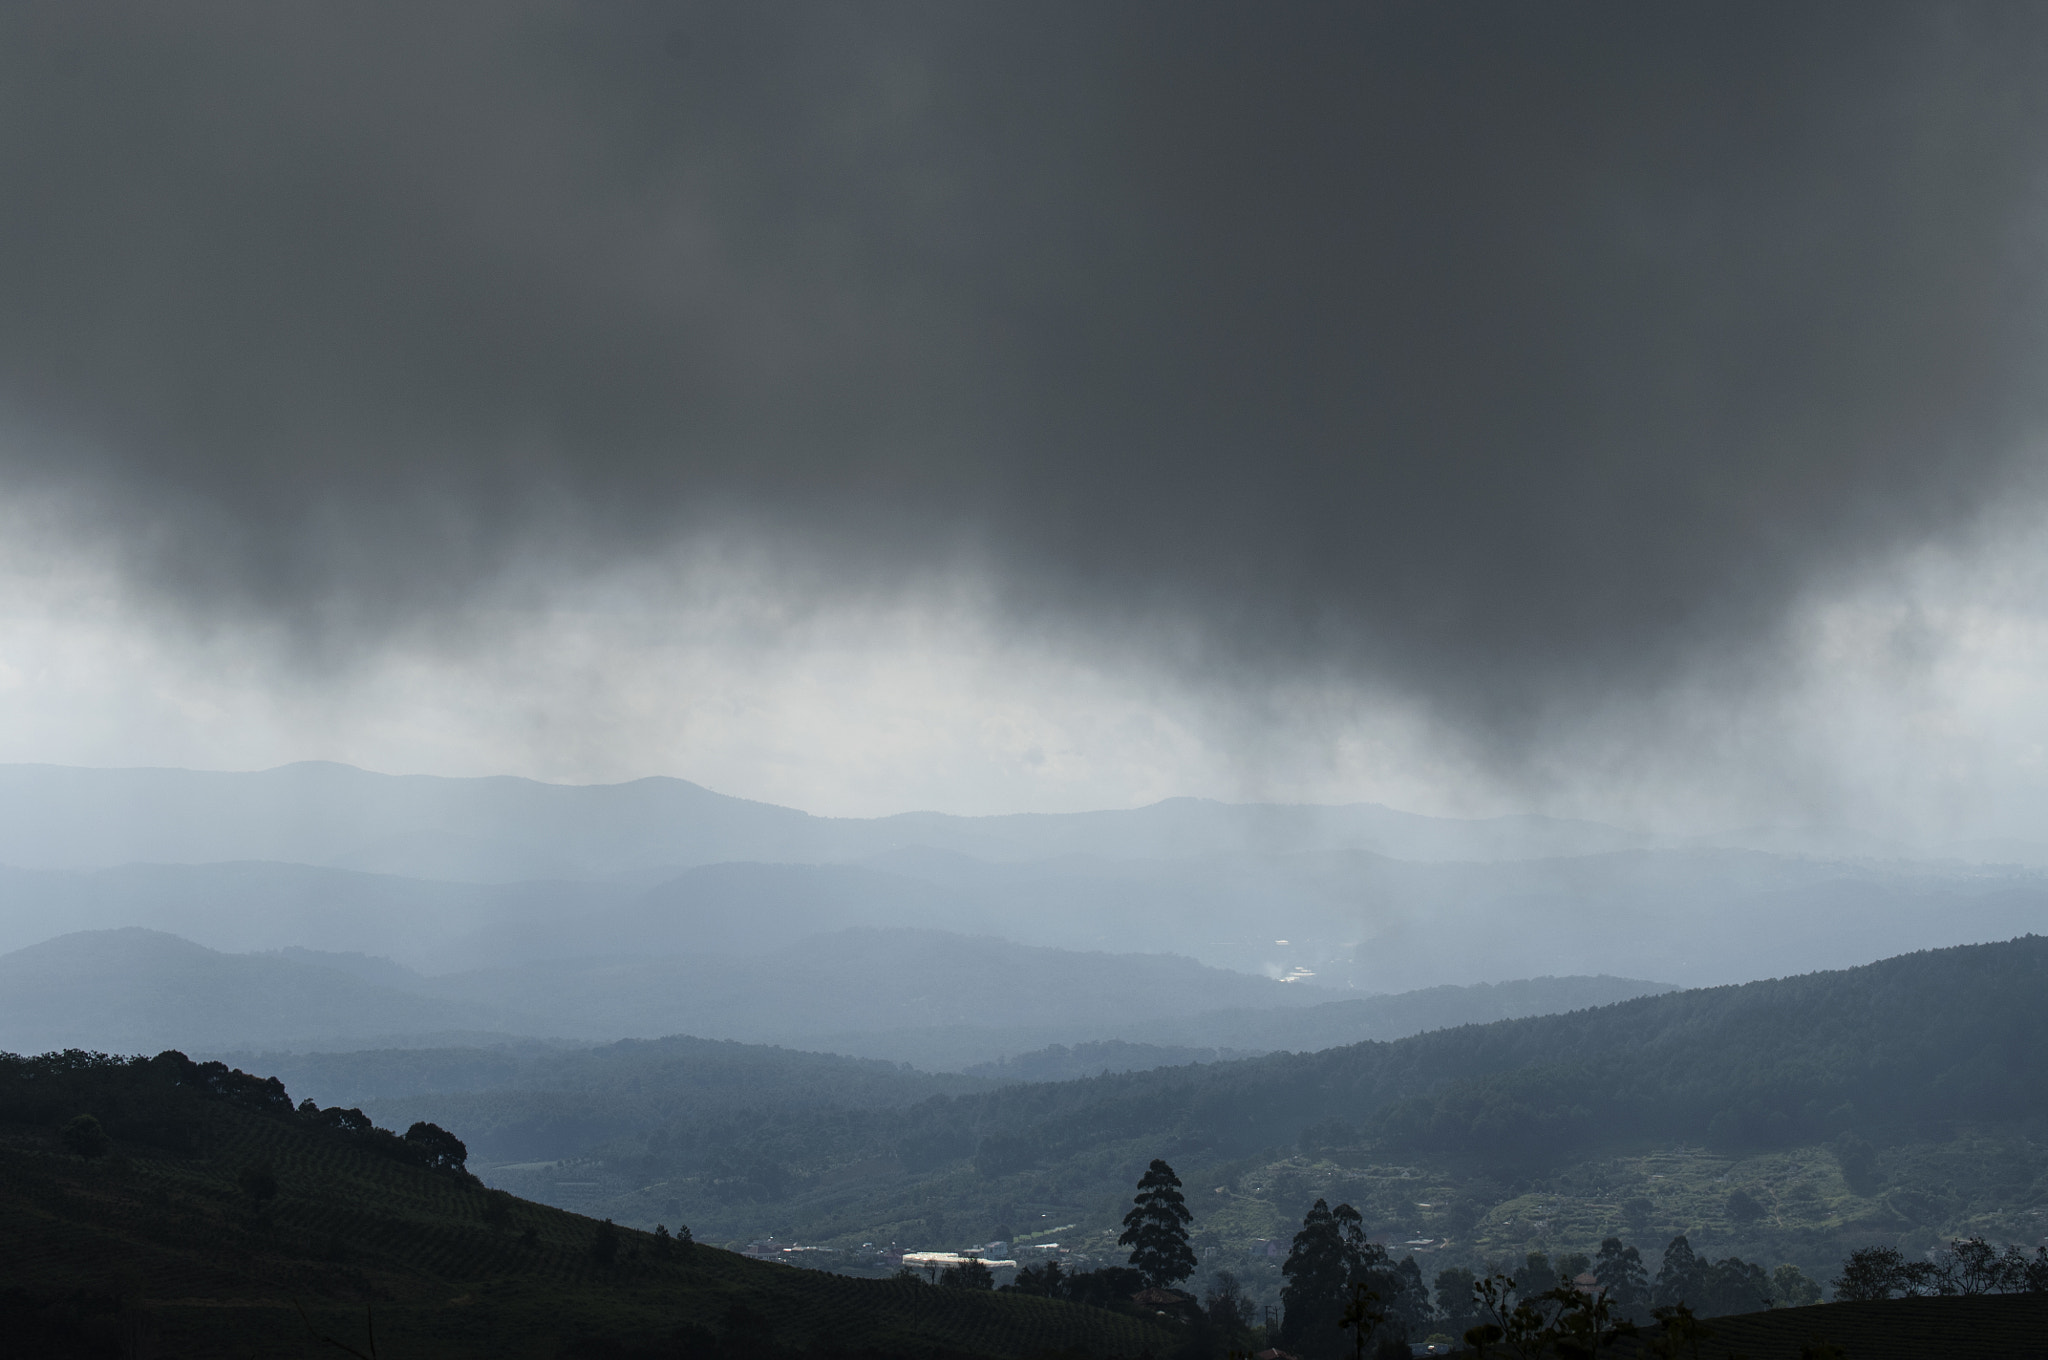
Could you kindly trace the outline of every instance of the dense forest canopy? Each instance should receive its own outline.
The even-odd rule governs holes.
[[[1579,1012],[1449,1029],[1397,1041],[1062,1081],[989,1086],[835,1059],[682,1039],[523,1059],[491,1091],[366,1100],[363,1108],[394,1128],[424,1118],[460,1131],[485,1169],[519,1192],[648,1225],[679,1212],[722,1241],[769,1232],[819,1241],[890,1241],[946,1249],[988,1240],[1029,1206],[1040,1225],[1112,1223],[1131,1179],[1157,1154],[1201,1178],[1199,1214],[1241,1206],[1206,1228],[1222,1244],[1270,1236],[1318,1195],[1361,1195],[1313,1178],[1386,1165],[1374,1228],[1474,1243],[1474,1233],[1519,1244],[1554,1214],[1530,1200],[1539,1184],[1589,1208],[1582,1249],[1619,1230],[1647,1251],[1676,1233],[1719,1223],[1741,1244],[1806,1224],[1780,1246],[1816,1273],[1872,1234],[1993,1232],[2035,1202],[2044,1108],[2042,986],[2048,939],[1924,952],[1854,969],[1634,1000]],[[353,1082],[358,1055],[301,1061]],[[1641,1209],[1662,1172],[1687,1192]],[[1760,1168],[1735,1184],[1719,1182],[1745,1158]]]
[[[1454,1150],[1492,1159],[1535,1162],[1628,1139],[1699,1138],[1729,1146],[1766,1145],[1924,1119],[2024,1119],[2048,1112],[2048,938],[2029,936],[2008,943],[1927,951],[1854,969],[1649,997],[1585,1011],[1456,1028],[1397,1041],[933,1098],[904,1114],[921,1138],[969,1157],[984,1138],[1000,1137],[1042,1161],[1139,1134],[1232,1156],[1294,1142],[1307,1125],[1335,1119],[1353,1123],[1365,1138],[1396,1148]]]

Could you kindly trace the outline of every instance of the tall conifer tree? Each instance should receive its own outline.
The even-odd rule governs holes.
[[[1188,1224],[1193,1220],[1180,1189],[1182,1183],[1167,1162],[1155,1158],[1138,1184],[1133,1207],[1123,1219],[1125,1230],[1118,1243],[1131,1247],[1129,1265],[1140,1272],[1149,1287],[1163,1287],[1190,1276],[1198,1263],[1189,1242]]]
[[[1654,1302],[1662,1307],[1684,1302],[1699,1304],[1705,1284],[1706,1263],[1696,1257],[1686,1236],[1679,1235],[1666,1247],[1654,1287]]]
[[[1287,1282],[1281,1293],[1283,1308],[1282,1336],[1289,1348],[1299,1354],[1317,1357],[1334,1353],[1338,1340],[1338,1326],[1352,1272],[1344,1222],[1329,1207],[1326,1200],[1317,1199],[1307,1214],[1281,1270]]]

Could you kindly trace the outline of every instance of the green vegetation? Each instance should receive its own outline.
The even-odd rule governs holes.
[[[1974,1295],[2000,1293],[2048,1293],[2048,1245],[2030,1255],[2012,1243],[2002,1251],[1980,1237],[1955,1242],[1924,1259],[1908,1259],[1894,1247],[1868,1247],[1851,1254],[1834,1286],[1837,1299],[1863,1301],[1896,1297]]]
[[[1411,1257],[1396,1266],[1385,1249],[1367,1239],[1361,1215],[1347,1203],[1333,1210],[1319,1198],[1307,1213],[1281,1270],[1288,1282],[1281,1295],[1284,1307],[1283,1341],[1291,1350],[1312,1360],[1333,1360],[1340,1346],[1340,1330],[1351,1330],[1360,1348],[1371,1333],[1405,1355],[1408,1335],[1431,1317],[1419,1270]]]
[[[280,1084],[170,1053],[138,1060],[74,1052],[26,1059],[0,1054],[0,1243],[7,1243],[8,1284],[0,1293],[0,1332],[11,1352],[42,1355],[308,1356],[333,1353],[323,1336],[366,1352],[372,1327],[382,1355],[535,1356],[660,1353],[849,1354],[940,1357],[1166,1353],[1174,1336],[1140,1317],[1010,1292],[936,1289],[919,1282],[861,1280],[782,1266],[595,1221],[488,1190],[453,1162],[449,1138],[400,1136],[372,1128],[345,1110],[294,1109]],[[72,1134],[89,1115],[107,1139],[97,1155]]]
[[[1192,1219],[1181,1190],[1182,1184],[1168,1163],[1155,1157],[1137,1186],[1138,1193],[1123,1220],[1124,1231],[1117,1244],[1130,1247],[1129,1266],[1140,1273],[1148,1287],[1158,1288],[1184,1281],[1195,1269],[1198,1261],[1189,1243],[1188,1226]]]
[[[951,1250],[992,1240],[1058,1241],[1071,1269],[1124,1259],[1116,1244],[1131,1182],[1163,1151],[1187,1184],[1199,1278],[1230,1270],[1256,1309],[1278,1303],[1283,1247],[1315,1199],[1356,1206],[1372,1237],[1435,1272],[1522,1264],[1530,1251],[1594,1256],[1610,1236],[1636,1248],[1654,1275],[1662,1246],[1682,1233],[1699,1253],[1829,1280],[1850,1251],[1876,1242],[1922,1253],[1953,1237],[2033,1244],[2048,1228],[2048,939],[1916,954],[1859,969],[1635,1000],[1599,1009],[1429,1033],[1401,1041],[1047,1084],[937,1089],[897,1068],[685,1040],[607,1050],[605,1074],[559,1092],[500,1091],[443,1103],[423,1098],[370,1106],[395,1121],[427,1117],[462,1132],[492,1183],[638,1227],[688,1220],[704,1240],[741,1244],[761,1236],[843,1250],[838,1266],[862,1270],[861,1243]],[[715,1081],[694,1073],[695,1054],[730,1069]],[[857,1101],[843,1093],[873,1075],[873,1096]]]

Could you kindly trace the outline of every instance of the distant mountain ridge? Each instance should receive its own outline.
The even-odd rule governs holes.
[[[426,973],[519,969],[569,958],[757,956],[847,929],[933,930],[1082,953],[1179,954],[1208,966],[1356,993],[1403,994],[1436,985],[1605,974],[1696,986],[1868,962],[1880,956],[2048,929],[2048,873],[2023,867],[1818,856],[1706,845],[1659,846],[1614,827],[1524,817],[1474,821],[1421,817],[1376,806],[1235,805],[1180,798],[1126,811],[984,817],[913,813],[878,819],[833,819],[723,796],[679,780],[564,787],[525,780],[394,777],[311,763],[250,774],[0,767],[0,951],[82,929],[144,926],[232,952],[292,947],[389,957]],[[848,1050],[953,1065],[1057,1043],[1108,1038],[1176,1044],[1185,1039],[1064,1027],[977,1037],[963,1020],[942,1046],[885,1024],[829,1031]]]
[[[1756,826],[1716,835],[1663,838],[1594,821],[1523,814],[1478,818],[1429,816],[1373,804],[1230,803],[1182,796],[1131,809],[967,816],[921,811],[870,818],[833,818],[727,795],[678,778],[652,777],[613,784],[554,784],[513,776],[456,777],[384,774],[313,760],[252,772],[0,764],[0,865],[42,869],[103,869],[131,863],[186,864],[267,860],[460,883],[622,878],[647,886],[689,867],[723,862],[834,863],[937,854],[1000,863],[1079,857],[1130,860],[1284,855],[1349,849],[1421,863],[1516,861],[1648,849],[1742,848],[1830,859],[1939,857],[1994,864],[2048,867],[2048,842],[1979,840],[1916,848],[1848,828]],[[906,872],[933,878],[928,862]]]
[[[1080,952],[1177,952],[1214,967],[1277,976],[1303,966],[1336,991],[1403,994],[1436,985],[1603,973],[1693,986],[1865,962],[1882,955],[2048,930],[2048,879],[2036,872],[1838,864],[1747,851],[1655,850],[1512,862],[1414,863],[1361,852],[1175,860],[1116,860],[1079,856],[1010,864],[922,849],[855,864],[720,863],[687,870],[646,888],[630,882],[443,883],[293,864],[131,865],[91,872],[0,868],[0,952],[83,929],[145,926],[231,953],[299,948],[387,957],[431,975],[600,955],[760,955],[820,934],[855,928],[944,930]],[[1111,1036],[1067,1031],[996,1046],[988,1054]],[[1113,1037],[1169,1043],[1193,1041],[1126,1033]]]
[[[1311,1047],[1412,1033],[1419,1029],[1592,1004],[1669,990],[1658,984],[1608,978],[1565,978],[1329,1003],[1318,992],[1162,955],[1083,954],[934,931],[862,929],[819,935],[752,956],[602,957],[426,977],[382,958],[296,949],[254,954],[223,954],[166,933],[129,928],[68,935],[0,957],[0,1049],[30,1052],[56,1047],[92,1047],[116,1051],[282,1049],[440,1048],[541,1039],[581,1044],[674,1037],[766,1043],[951,1069],[1039,1045],[1141,1036],[1141,1042],[1238,1038],[1240,1048]]]
[[[1235,805],[1181,797],[1134,810],[976,817],[920,812],[873,819],[828,818],[723,795],[679,779],[650,778],[612,785],[558,785],[511,777],[386,776],[336,764],[309,762],[249,773],[0,765],[0,864],[47,869],[106,868],[129,863],[287,862],[453,881],[488,882],[668,874],[690,866],[730,861],[838,863],[923,846],[1001,862],[1088,854],[1113,858],[1171,858],[1231,851],[1278,853],[1343,846],[1414,859],[1509,859],[1615,850],[1645,843],[1642,836],[1594,823],[1519,816],[1470,821],[1421,816],[1374,805]]]
[[[132,928],[68,935],[0,957],[0,1048],[25,1053],[77,1047],[132,1053],[229,1045],[267,1034],[278,1045],[355,1035],[366,1043],[388,1037],[469,1031],[520,1032],[534,1022],[500,1006],[435,998],[372,983],[335,968],[298,958],[222,954],[168,934]]]
[[[1218,1004],[1307,1005],[1316,995],[1269,979],[1217,970],[1178,956],[1085,954],[934,931],[859,929],[809,937],[761,955],[615,955],[425,977],[380,960],[299,950],[260,954],[222,954],[170,934],[131,928],[70,934],[0,957],[0,1048],[26,1052],[79,1046],[125,1051],[266,1046],[348,1047],[403,1046],[462,1032],[595,1041],[691,1034],[706,1038],[795,1043],[835,1030],[943,1029],[972,1019],[1051,1028],[1073,1037],[1112,1032],[1126,1024],[1190,1015]]]

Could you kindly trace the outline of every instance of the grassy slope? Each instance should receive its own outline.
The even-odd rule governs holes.
[[[764,1332],[782,1347],[830,1346],[899,1354],[1014,1356],[1070,1346],[1113,1355],[1166,1350],[1172,1339],[1133,1317],[1012,1295],[936,1289],[918,1283],[856,1280],[752,1261],[715,1248],[694,1247],[678,1262],[653,1261],[646,1237],[629,1233],[618,1265],[603,1268],[590,1258],[591,1220],[518,1201],[501,1228],[486,1223],[486,1194],[463,1179],[376,1157],[272,1115],[218,1104],[207,1109],[200,1155],[180,1156],[129,1143],[105,1161],[88,1162],[63,1151],[48,1125],[0,1125],[0,1278],[39,1299],[113,1295],[137,1302],[170,1355],[279,1355],[334,1353],[311,1339],[293,1304],[304,1303],[319,1328],[363,1348],[363,1304],[371,1304],[383,1355],[553,1355],[567,1338],[593,1335],[654,1338],[684,1323],[721,1333],[734,1318],[750,1338]],[[281,1193],[260,1212],[237,1186],[237,1171],[257,1160],[274,1166]]]
[[[2048,1355],[2048,1295],[2020,1295],[1905,1299],[1778,1310],[1714,1319],[1708,1324],[1714,1334],[1700,1347],[1699,1360],[1801,1360],[1803,1349],[1816,1340],[1832,1343],[1854,1360],[2037,1360]]]

